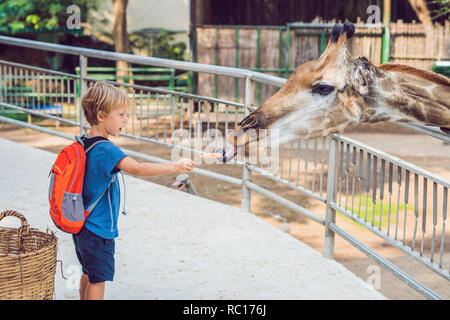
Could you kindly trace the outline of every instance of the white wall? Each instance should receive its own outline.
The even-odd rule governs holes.
[[[176,36],[176,41],[185,41],[189,48],[189,42],[188,37],[190,18],[189,0],[129,0],[127,8],[127,22],[128,32],[131,33],[145,29],[152,28],[159,29],[165,29],[178,32],[182,31],[183,33]],[[113,0],[98,1],[98,10],[89,12],[88,21],[86,28],[86,33],[95,35],[104,34],[112,34],[114,21]]]
[[[174,31],[183,31],[187,32],[189,29],[189,21],[190,17],[189,6],[189,0],[129,0],[127,15],[128,31],[132,32],[148,28],[162,28]]]

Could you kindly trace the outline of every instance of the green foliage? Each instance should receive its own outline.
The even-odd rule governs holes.
[[[4,0],[0,2],[0,28],[4,29],[7,28],[14,32],[26,28],[39,29],[43,28],[52,29],[59,27],[65,27],[68,16],[67,9],[70,5],[76,5],[80,7],[81,13],[81,21],[85,21],[88,9],[96,9],[96,1],[80,0]]]
[[[372,198],[361,194],[361,201],[359,196],[355,194],[355,201],[353,207],[353,212],[357,217],[362,219],[366,219],[366,221],[371,223],[373,217],[375,227],[379,227],[380,223],[380,212],[381,214],[381,227],[386,226],[389,222],[389,213],[390,211],[390,222],[395,224],[396,214],[398,205],[398,211],[403,215],[405,211],[405,204],[392,201],[389,211],[389,202],[388,204],[385,199],[382,206],[379,198],[374,205]],[[414,215],[414,207],[406,203],[406,211],[410,214]],[[352,210],[351,204],[347,203],[346,211],[347,210],[351,212]],[[349,198],[349,202],[352,200]]]
[[[149,55],[155,57],[171,59],[178,60],[186,60],[186,50],[187,48],[185,42],[175,42],[174,35],[176,33],[166,30],[164,30],[150,36],[147,34],[130,34],[130,44],[133,48],[142,49],[146,49]]]
[[[431,13],[431,18],[433,21],[442,18],[446,19],[446,20],[450,18],[450,0],[434,0],[430,1],[427,1],[427,4],[432,6]]]
[[[152,52],[152,56],[170,59],[180,60],[184,60],[184,56],[186,48],[186,44],[184,42],[180,42],[174,43],[174,33],[169,31],[162,31],[153,39]]]

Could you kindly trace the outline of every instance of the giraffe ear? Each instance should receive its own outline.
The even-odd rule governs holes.
[[[362,57],[362,58],[357,59],[356,64],[354,68],[351,73],[352,83],[354,87],[360,95],[367,95],[369,91],[369,87],[372,78],[370,64],[366,58]]]
[[[352,82],[353,86],[357,91],[360,95],[367,95],[368,91],[368,83],[366,75],[362,67],[358,66],[352,72]]]

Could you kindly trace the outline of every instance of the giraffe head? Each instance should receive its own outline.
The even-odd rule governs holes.
[[[232,134],[227,137],[229,141],[236,145],[241,145],[262,138],[258,134],[263,129],[278,130],[279,138],[281,143],[298,139],[306,139],[328,135],[344,131],[346,129],[351,128],[364,121],[368,103],[367,99],[371,94],[372,73],[380,72],[365,58],[352,59],[347,47],[347,41],[354,33],[355,29],[353,23],[335,24],[326,49],[317,60],[307,62],[297,67],[295,71],[279,91],[265,102],[256,110],[242,120]],[[248,130],[256,134],[249,134]]]

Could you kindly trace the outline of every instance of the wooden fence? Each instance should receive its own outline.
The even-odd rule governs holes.
[[[271,26],[206,26],[197,28],[197,62],[203,63],[250,69],[286,78],[298,65],[311,60],[317,59],[328,43],[330,28],[319,29],[299,28],[291,27],[286,42],[286,26],[275,27]],[[430,71],[435,60],[450,60],[450,21],[444,25],[436,24],[427,29],[421,24],[405,24],[401,20],[390,24],[390,62],[406,64]],[[198,77],[198,90],[201,95],[217,97],[223,99],[244,102],[244,95],[245,81],[223,77],[203,74]],[[354,36],[349,42],[349,48],[354,56],[365,56],[376,65],[381,63],[382,40],[383,30],[379,28],[357,28]],[[256,90],[257,104],[264,101],[275,93],[276,88],[262,84],[257,86]]]
[[[450,22],[446,21],[445,25],[436,24],[428,28],[421,24],[404,24],[401,20],[395,24],[391,24],[391,62],[406,64],[419,68],[430,70],[434,62],[438,60],[450,60]]]

